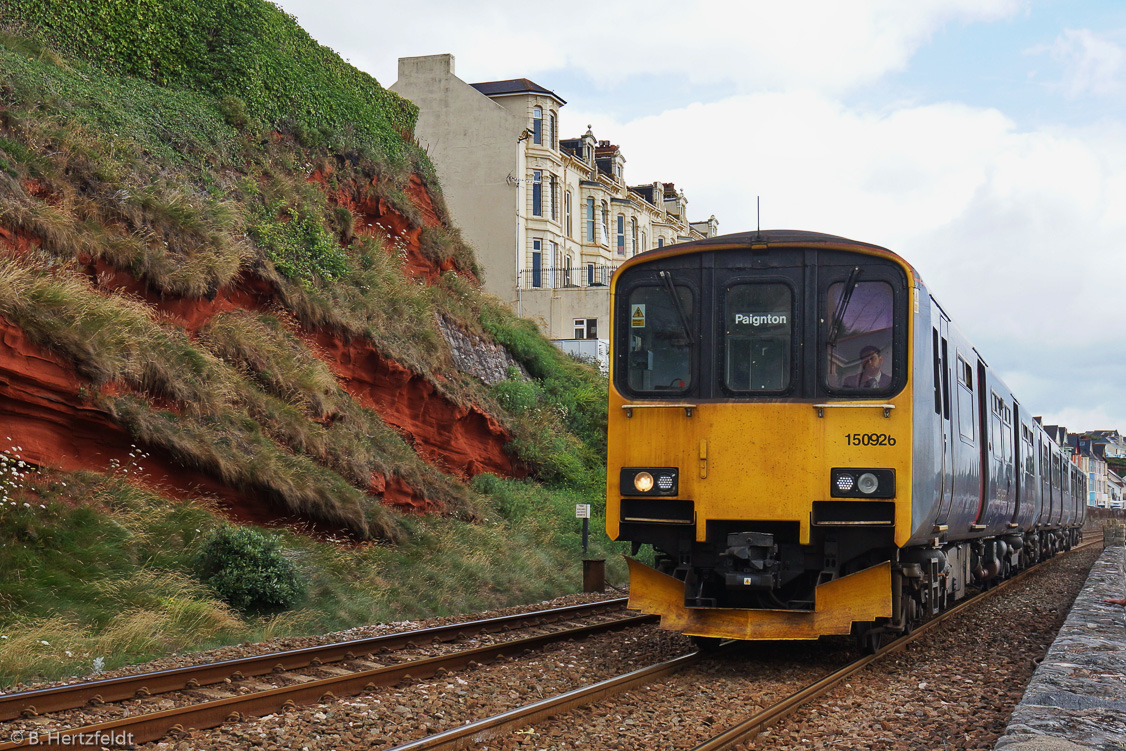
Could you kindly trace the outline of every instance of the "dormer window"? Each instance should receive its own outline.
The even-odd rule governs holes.
[[[533,108],[533,143],[536,145],[542,145],[543,135],[543,111],[541,107],[537,106]]]

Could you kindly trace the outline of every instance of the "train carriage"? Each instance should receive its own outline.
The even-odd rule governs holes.
[[[822,234],[794,231],[766,231],[718,237],[644,253],[625,262],[612,279],[611,369],[606,526],[611,538],[653,547],[654,567],[630,558],[631,607],[662,616],[662,626],[700,637],[751,639],[811,639],[830,634],[855,634],[867,648],[963,595],[969,585],[983,586],[1077,541],[1085,510],[1083,477],[956,327],[907,261],[882,247]]]

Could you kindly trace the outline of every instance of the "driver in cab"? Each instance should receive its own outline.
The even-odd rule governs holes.
[[[842,385],[846,388],[883,389],[890,385],[891,377],[882,371],[882,355],[878,347],[871,345],[867,345],[860,350],[862,368],[861,372],[845,378]]]

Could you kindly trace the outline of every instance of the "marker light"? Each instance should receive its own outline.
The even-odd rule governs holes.
[[[836,498],[861,498],[865,499],[886,498],[896,498],[895,470],[890,468],[831,468],[830,473],[830,496]]]
[[[656,497],[676,497],[679,492],[679,469],[674,467],[621,467],[619,481],[619,488],[621,495],[635,497],[639,496]]]

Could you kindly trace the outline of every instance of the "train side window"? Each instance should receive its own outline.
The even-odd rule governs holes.
[[[827,384],[832,390],[888,392],[892,388],[896,353],[893,346],[894,300],[892,286],[884,281],[859,281],[848,288],[847,282],[835,282],[828,286],[823,313]]]
[[[685,286],[675,285],[675,299],[670,286],[638,286],[630,292],[628,300],[627,320],[623,322],[628,339],[627,382],[630,389],[637,392],[661,393],[670,395],[685,393],[692,385],[695,339],[692,333],[695,317],[693,292]]]
[[[957,369],[959,386],[958,393],[958,418],[960,435],[967,440],[973,442],[975,433],[974,424],[973,369],[959,354],[957,361],[958,365]]]
[[[733,284],[727,289],[724,302],[724,384],[731,392],[778,393],[788,390],[791,380],[792,345],[793,339],[793,293],[788,285],[779,283]]]

